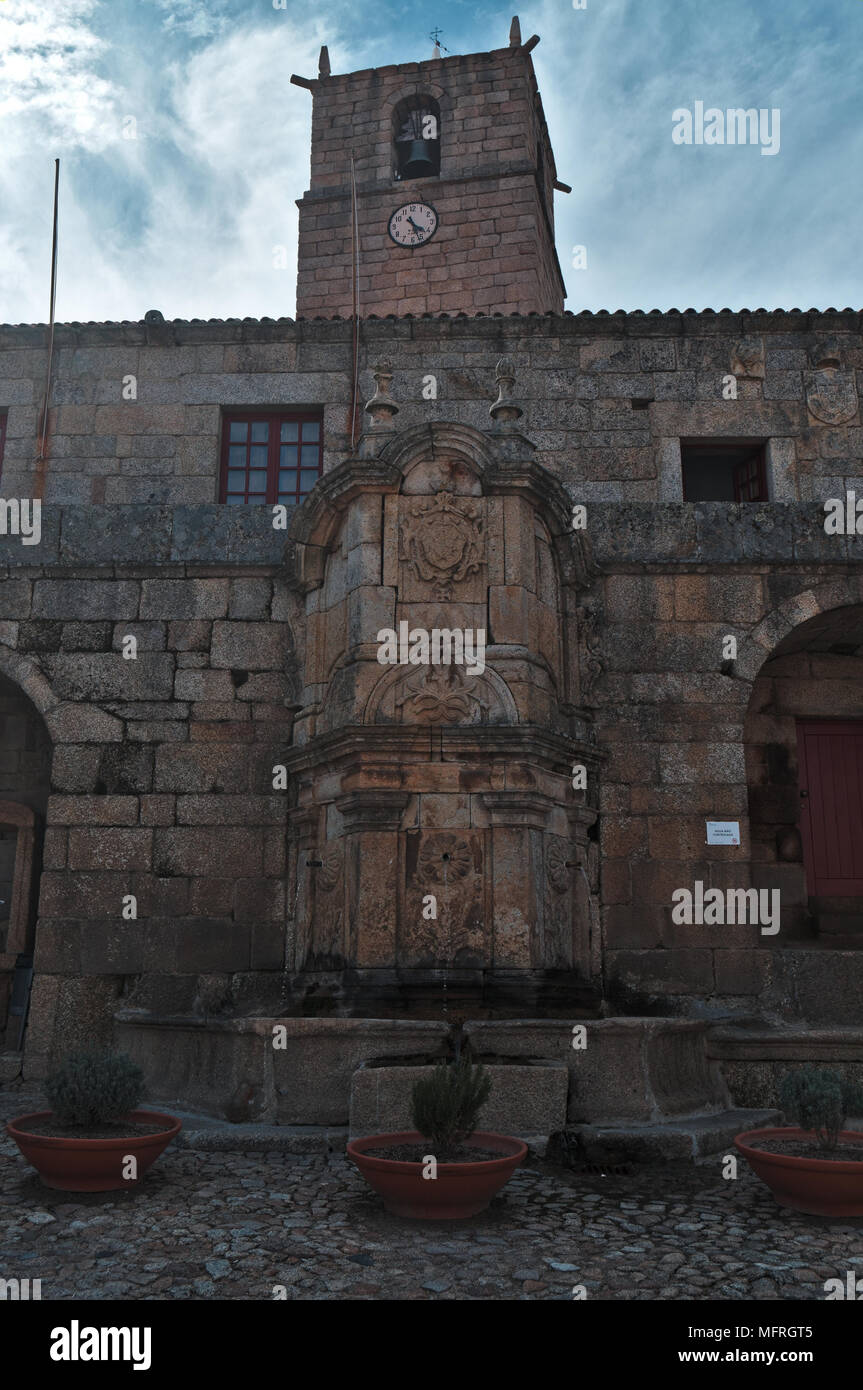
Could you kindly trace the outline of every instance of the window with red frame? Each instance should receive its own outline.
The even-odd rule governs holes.
[[[0,412],[0,476],[2,476],[2,469],[4,457],[5,447],[6,428],[7,418],[5,412]]]
[[[714,501],[756,502],[768,500],[766,469],[766,448],[763,441],[749,441],[694,439],[681,441],[681,453],[684,501]]]
[[[321,412],[245,411],[226,413],[223,420],[220,500],[228,504],[242,505],[260,503],[295,505],[301,502],[311,490],[323,471],[323,434]]]

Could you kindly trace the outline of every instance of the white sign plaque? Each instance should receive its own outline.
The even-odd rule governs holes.
[[[740,845],[740,831],[738,822],[706,821],[707,833],[707,845]]]

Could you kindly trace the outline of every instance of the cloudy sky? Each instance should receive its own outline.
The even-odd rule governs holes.
[[[288,83],[291,72],[314,76],[321,42],[328,43],[334,73],[431,57],[430,27],[440,24],[443,44],[454,54],[506,47],[513,4],[449,0],[432,7],[395,0],[318,0],[318,4],[278,0],[0,0],[0,322],[43,321],[47,318],[53,159],[61,157],[61,236],[57,315],[60,320],[138,319],[151,307],[168,317],[287,316],[294,312],[296,200],[307,187],[311,94]],[[863,0],[585,0],[540,0],[519,10],[523,35],[541,34],[534,57],[561,180],[573,185],[572,195],[557,195],[557,240],[572,309],[863,306]],[[764,157],[759,146],[675,144],[672,112],[710,106],[780,109],[780,152]],[[587,247],[587,269],[571,268],[574,245]],[[288,247],[288,268],[274,268],[273,247]]]

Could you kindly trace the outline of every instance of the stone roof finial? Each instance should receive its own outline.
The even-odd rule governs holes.
[[[518,16],[513,16],[509,34],[509,43],[511,47],[520,47],[522,42],[520,24]]]
[[[380,358],[373,368],[372,372],[376,387],[374,395],[365,406],[365,411],[372,417],[373,427],[377,431],[394,429],[394,418],[400,408],[390,395],[390,388],[393,378],[392,362],[387,358]]]
[[[488,410],[495,424],[511,427],[524,413],[523,408],[512,395],[515,382],[515,369],[513,361],[510,357],[503,357],[498,361],[495,376],[498,386],[498,397]]]
[[[318,72],[321,78],[329,77],[331,73],[331,68],[329,55],[327,46],[323,45],[320,50]]]

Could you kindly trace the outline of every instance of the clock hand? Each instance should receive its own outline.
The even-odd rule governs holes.
[[[408,216],[407,220],[414,229],[419,232],[423,231],[422,227],[414,221],[412,217]]]

